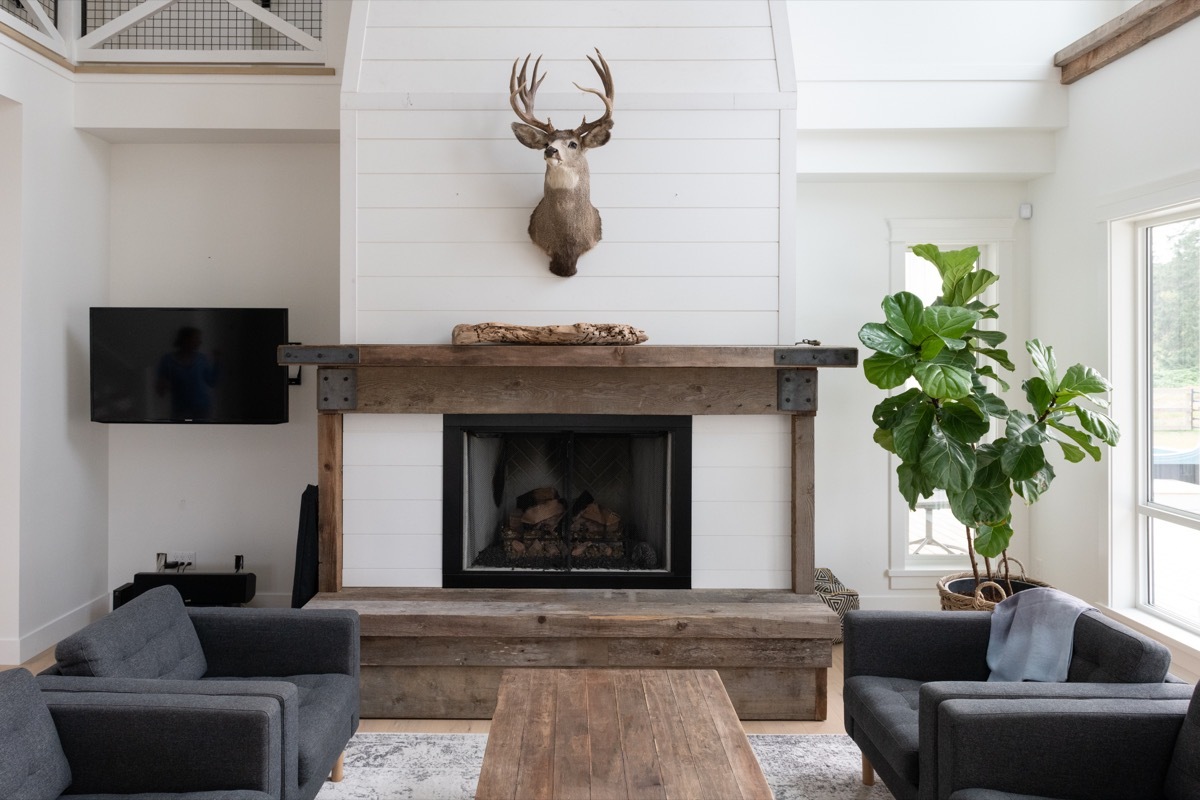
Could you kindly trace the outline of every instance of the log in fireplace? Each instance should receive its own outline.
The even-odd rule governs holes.
[[[657,415],[447,415],[444,422],[443,488],[443,586],[456,588],[690,588],[691,456],[691,417]]]

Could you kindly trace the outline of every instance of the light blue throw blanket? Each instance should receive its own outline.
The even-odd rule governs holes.
[[[1072,652],[1074,627],[1079,614],[1093,607],[1077,598],[1053,588],[1036,587],[1018,592],[996,605],[992,613],[987,662],[991,671],[988,681],[1018,681],[1063,682],[1067,677]]]

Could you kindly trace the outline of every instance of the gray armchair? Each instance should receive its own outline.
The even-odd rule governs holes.
[[[1059,700],[950,700],[940,706],[939,782],[952,800],[1195,800],[1200,797],[1200,689],[1188,700],[1125,700],[1121,699]]]
[[[148,591],[58,644],[55,665],[37,678],[41,688],[58,696],[99,692],[128,695],[131,701],[148,694],[186,698],[261,698],[279,708],[280,746],[273,760],[273,781],[279,800],[313,800],[329,774],[340,780],[341,754],[359,722],[359,620],[354,611],[328,610],[225,608],[186,608],[177,591],[168,585]]]
[[[1189,698],[1190,687],[1167,682],[1170,654],[1164,646],[1096,612],[1085,612],[1076,621],[1071,665],[1067,683],[988,683],[987,651],[990,632],[990,612],[901,612],[853,611],[845,618],[845,683],[843,692],[846,730],[864,753],[864,780],[877,773],[898,800],[948,800],[939,770],[939,743],[945,734],[939,728],[940,705],[950,700],[995,698],[1008,700],[1114,698],[1140,700]]]
[[[60,796],[76,800],[100,800],[132,795],[147,800],[278,800],[278,759],[281,724],[279,704],[265,698],[142,694],[135,698],[122,693],[86,692],[66,694],[41,691],[29,671],[17,669],[0,672],[0,796],[8,800],[51,800]]]

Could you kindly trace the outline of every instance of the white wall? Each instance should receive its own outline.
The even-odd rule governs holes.
[[[20,312],[5,322],[5,362],[11,374],[19,374],[20,400],[7,399],[7,410],[19,413],[20,435],[3,437],[3,466],[7,496],[20,498],[15,506],[6,506],[7,523],[0,534],[0,548],[19,562],[18,589],[7,588],[0,613],[0,661],[19,661],[31,657],[106,609],[107,436],[103,427],[90,424],[87,374],[88,306],[104,302],[106,294],[108,145],[72,127],[72,88],[69,76],[0,36],[0,98],[7,98],[4,114],[4,142],[16,145],[21,171],[17,192],[4,189],[20,229],[15,241],[16,271],[11,249],[5,261],[6,295],[19,298]],[[15,459],[20,464],[19,477],[11,474]]]
[[[780,145],[794,130],[790,76],[781,89],[768,2],[696,2],[682,15],[675,2],[440,2],[388,0],[366,4],[351,25],[351,41],[363,44],[349,53],[343,93],[343,152],[345,179],[342,334],[344,341],[445,343],[455,324],[498,320],[534,324],[586,321],[629,322],[645,329],[652,343],[773,344],[780,341],[780,281],[788,282],[791,264],[779,248],[791,248],[779,216],[792,195],[778,180],[792,149]],[[538,113],[563,125],[600,113],[600,102],[570,85],[599,86],[599,79],[583,57],[598,46],[612,68],[616,94],[613,139],[590,154],[593,202],[602,212],[604,240],[580,260],[578,276],[564,280],[548,273],[548,259],[528,240],[528,217],[542,195],[544,163],[539,152],[522,147],[511,134],[507,88],[513,57],[543,53],[547,79],[537,98]]]
[[[327,144],[234,144],[160,145],[121,144],[112,146],[112,305],[288,307],[291,339],[311,343],[331,342],[337,337],[337,145]],[[306,373],[301,387],[290,389],[290,423],[272,426],[110,425],[109,583],[115,586],[131,579],[134,572],[154,569],[155,552],[173,550],[197,551],[199,569],[232,569],[234,554],[245,554],[247,569],[257,574],[257,605],[290,604],[300,495],[307,484],[316,482],[315,374]]]
[[[0,195],[0,240],[6,244],[0,251],[0,284],[6,288],[0,295],[0,360],[19,372],[21,361],[21,304],[22,202],[21,159],[23,151],[22,108],[18,103],[0,97],[0,183],[5,189]],[[0,562],[0,662],[10,663],[19,660],[20,548],[20,499],[21,491],[20,458],[21,433],[19,392],[9,392],[0,397],[0,479],[0,551],[6,555]]]
[[[1106,217],[1152,210],[1154,201],[1138,199],[1149,191],[1190,177],[1194,182],[1200,163],[1195,134],[1200,130],[1200,26],[1193,21],[1072,85],[1070,92],[1071,125],[1059,135],[1056,173],[1031,185],[1035,212],[1032,230],[1031,261],[1037,284],[1029,299],[1033,331],[1056,345],[1060,361],[1089,363],[1114,378],[1113,410],[1121,413],[1134,398],[1134,375],[1113,375],[1108,371],[1110,335],[1107,308],[1128,298],[1109,298]],[[1107,534],[1110,491],[1104,467],[1075,470],[1070,481],[1056,480],[1055,489],[1035,506],[1036,559],[1045,580],[1094,602],[1106,602],[1109,569],[1124,570],[1128,563],[1107,564]],[[1120,343],[1129,342],[1133,331],[1111,331]],[[1133,432],[1127,430],[1121,448],[1134,447]],[[1113,536],[1126,536],[1120,525]]]

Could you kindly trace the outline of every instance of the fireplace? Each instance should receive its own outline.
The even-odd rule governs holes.
[[[691,468],[691,418],[687,416],[571,415],[447,415],[444,420],[443,497],[443,586],[513,588],[690,588]]]

